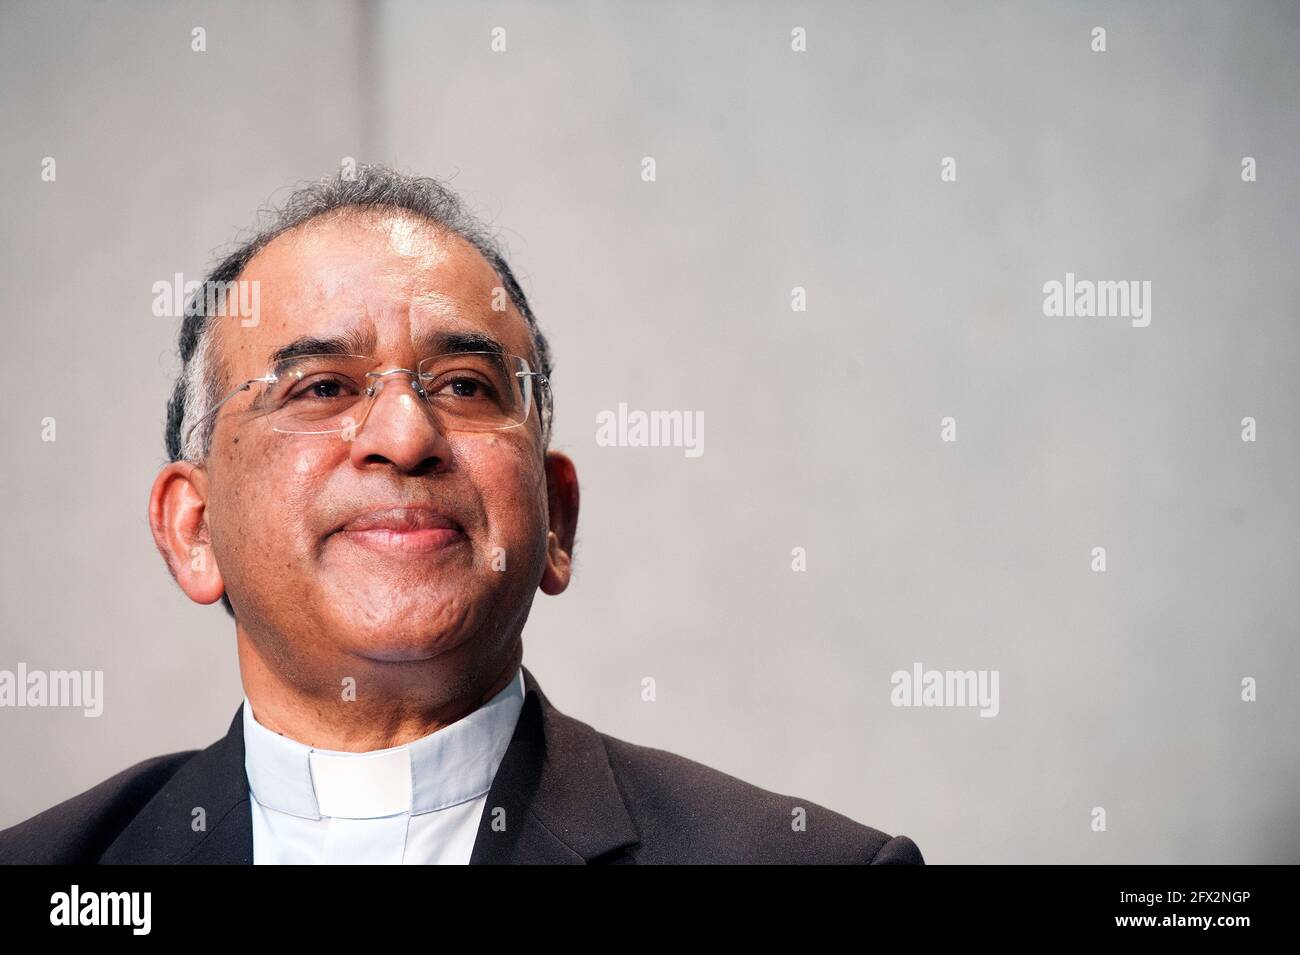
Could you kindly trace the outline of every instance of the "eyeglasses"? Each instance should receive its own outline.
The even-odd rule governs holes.
[[[494,431],[517,427],[527,422],[534,399],[533,378],[541,390],[550,387],[545,375],[531,370],[525,358],[498,352],[453,352],[422,359],[415,370],[400,368],[372,371],[378,360],[368,356],[338,354],[297,356],[281,361],[264,376],[246,381],[225,396],[186,430],[186,446],[195,430],[215,416],[228,400],[260,384],[261,389],[249,406],[248,414],[266,419],[274,432],[297,435],[340,435],[350,440],[363,424],[389,376],[406,375],[414,392],[431,406],[443,429],[459,431]]]

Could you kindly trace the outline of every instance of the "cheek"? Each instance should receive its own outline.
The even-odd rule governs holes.
[[[320,445],[302,444],[290,445],[268,440],[259,443],[245,442],[223,461],[221,470],[213,475],[215,513],[213,526],[224,528],[225,543],[237,552],[271,555],[297,551],[307,540],[307,517],[313,502],[319,498],[319,487],[337,450]]]
[[[520,547],[535,541],[539,537],[544,540],[546,524],[546,492],[544,471],[535,448],[525,442],[514,442],[497,435],[487,434],[463,459],[480,496],[493,542],[502,546]]]

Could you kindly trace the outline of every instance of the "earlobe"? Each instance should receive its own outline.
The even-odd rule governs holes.
[[[547,451],[546,466],[549,523],[546,565],[539,587],[547,595],[557,595],[566,589],[571,578],[571,569],[579,506],[579,491],[575,465],[569,457],[558,451]]]
[[[557,595],[567,589],[571,576],[571,554],[560,547],[557,536],[553,531],[548,533],[548,549],[546,565],[539,587],[546,595]]]
[[[219,600],[224,592],[224,582],[212,550],[206,510],[207,478],[204,470],[186,462],[174,462],[164,467],[154,482],[149,500],[149,520],[155,543],[180,587],[196,603],[209,604]]]

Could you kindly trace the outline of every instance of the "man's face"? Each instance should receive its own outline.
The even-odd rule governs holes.
[[[213,553],[242,628],[289,664],[359,656],[375,661],[422,661],[458,648],[476,660],[491,660],[521,627],[544,569],[548,545],[547,485],[536,400],[526,423],[503,431],[446,431],[405,375],[389,375],[356,434],[300,435],[274,432],[266,419],[250,410],[261,386],[230,400],[218,418],[208,462],[207,518]],[[240,279],[260,282],[260,319],[252,328],[223,318],[215,344],[227,367],[226,386],[266,374],[271,353],[297,340],[349,337],[365,344],[348,349],[375,358],[373,369],[416,368],[440,333],[474,333],[490,337],[538,369],[526,321],[507,297],[505,311],[492,310],[502,299],[500,278],[470,244],[404,212],[368,212],[332,220],[316,220],[269,243],[248,265]],[[436,529],[432,513],[449,517],[456,528]]]

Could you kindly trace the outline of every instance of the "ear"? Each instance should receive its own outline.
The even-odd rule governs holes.
[[[155,543],[180,587],[192,601],[202,604],[212,604],[224,594],[224,582],[211,547],[211,540],[206,518],[207,476],[203,469],[185,462],[174,462],[162,468],[153,485],[149,502],[149,520]]]
[[[579,506],[579,489],[575,466],[571,459],[560,451],[547,450],[545,458],[548,494],[549,528],[546,566],[539,587],[547,595],[559,595],[569,585]]]

